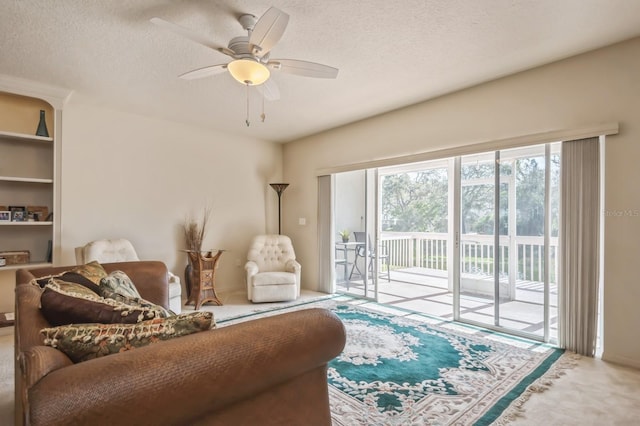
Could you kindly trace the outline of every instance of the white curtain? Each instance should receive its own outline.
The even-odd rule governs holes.
[[[561,182],[560,245],[559,314],[558,335],[560,346],[586,356],[594,356],[596,344],[599,283],[600,186],[599,137],[563,142],[562,147]]]
[[[318,177],[318,251],[319,255],[318,264],[318,291],[331,294],[335,292],[335,276],[334,259],[335,255],[334,250],[335,245],[333,227],[334,229],[333,216],[333,180],[331,175]]]

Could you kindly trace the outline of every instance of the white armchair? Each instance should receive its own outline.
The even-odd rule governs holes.
[[[301,266],[296,260],[295,253],[290,238],[283,235],[260,235],[253,238],[247,257],[248,261],[245,265],[248,299],[255,303],[283,301],[289,301],[297,299],[300,294],[300,286]]]
[[[86,246],[75,248],[76,260],[77,264],[84,264],[93,261],[97,261],[101,263],[106,263],[136,261],[140,260],[131,242],[125,239],[106,239],[89,242]],[[181,297],[182,293],[181,282],[179,277],[169,271],[168,283],[169,281],[169,307],[173,312],[177,314],[181,313],[182,307],[182,302]]]

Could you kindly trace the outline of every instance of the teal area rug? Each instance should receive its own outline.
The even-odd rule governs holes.
[[[553,379],[573,364],[573,357],[563,355],[563,351],[553,347],[427,316],[346,297],[335,297],[218,322],[222,326],[241,321],[312,307],[320,307],[332,310],[343,320],[347,334],[347,343],[342,353],[329,364],[328,377],[333,424],[349,426],[360,425],[478,425],[503,424],[515,417],[530,394],[544,390]]]

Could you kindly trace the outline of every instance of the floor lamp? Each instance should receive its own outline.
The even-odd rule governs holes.
[[[279,234],[281,234],[281,196],[284,191],[289,185],[288,183],[271,183],[270,186],[277,192],[278,198],[278,210],[279,230]]]

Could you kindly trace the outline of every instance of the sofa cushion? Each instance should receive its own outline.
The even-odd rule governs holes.
[[[109,293],[116,293],[127,297],[136,298],[141,298],[141,296],[134,284],[127,274],[122,271],[116,270],[101,279],[99,283],[99,294],[107,298]]]
[[[44,344],[62,350],[73,362],[80,362],[116,353],[127,351],[161,341],[215,328],[215,323],[212,312],[198,312],[178,315],[167,318],[158,318],[141,322],[136,324],[76,324],[42,329],[41,333],[44,337]]]
[[[100,263],[96,261],[93,261],[86,264],[74,267],[71,271],[79,274],[83,276],[93,282],[94,284],[99,285],[101,279],[107,276],[107,273]]]
[[[158,317],[165,318],[176,314],[172,311],[167,309],[160,305],[155,304],[145,299],[141,298],[134,298],[122,295],[118,293],[111,292],[105,294],[104,298],[113,300],[120,303],[128,305],[143,307],[152,309],[158,312]]]
[[[69,270],[62,273],[38,278],[34,280],[40,287],[44,288],[52,278],[57,278],[67,282],[72,282],[80,284],[90,289],[96,293],[99,293],[99,283],[101,278],[107,276],[107,273],[102,266],[97,262],[91,262],[84,265],[79,265]]]
[[[104,298],[83,286],[76,283],[66,282],[53,277],[46,286],[41,296],[40,304],[42,313],[50,324],[56,326],[75,323],[135,323],[150,319],[168,317],[171,313],[164,308],[142,299],[127,298],[123,296],[116,297],[117,300],[110,298]]]
[[[59,279],[66,282],[70,282],[79,284],[89,289],[98,295],[99,291],[99,286],[94,283],[90,280],[83,276],[75,272],[68,271],[61,274],[54,275],[50,276],[42,277],[35,279],[31,282],[38,285],[43,288],[54,278]]]
[[[139,306],[150,307],[156,309],[160,312],[160,317],[167,317],[176,314],[160,305],[154,304],[142,298],[139,292],[130,278],[125,272],[116,270],[100,280],[100,284],[98,288],[98,293],[101,297],[112,299],[127,304],[132,304]]]

